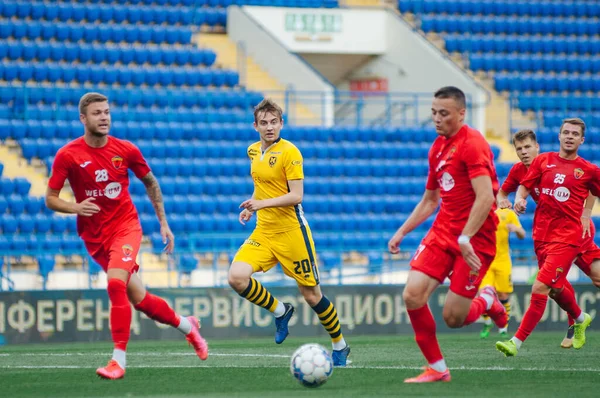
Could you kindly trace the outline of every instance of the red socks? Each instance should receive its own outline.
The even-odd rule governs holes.
[[[548,300],[548,296],[541,294],[532,293],[531,297],[531,301],[529,306],[515,335],[515,337],[521,341],[525,341],[535,328],[543,316]]]
[[[569,316],[569,326],[573,320],[580,316],[582,312],[581,308],[577,304],[572,286],[569,283],[570,291],[566,285],[562,291],[554,296],[554,300],[562,309],[566,311]]]
[[[180,320],[179,316],[174,311],[165,300],[148,292],[139,304],[135,305],[135,309],[144,313],[150,318],[161,323],[169,325],[175,328],[179,327]]]
[[[415,333],[415,339],[421,351],[429,364],[431,364],[443,359],[443,358],[436,335],[436,325],[428,305],[426,305],[418,309],[407,311],[412,324],[413,329]]]
[[[469,312],[463,324],[465,326],[471,324],[480,318],[486,310],[487,303],[484,299],[480,297],[475,297],[472,301]]]
[[[130,336],[130,330],[132,315],[131,306],[127,294],[127,288],[126,283],[118,279],[109,279],[107,289],[109,298],[111,303],[110,316],[111,331],[115,349],[126,351],[127,344]]]
[[[570,283],[569,281],[565,281],[564,285],[564,289],[563,292],[561,292],[561,294],[564,293],[564,290],[566,290],[570,291],[574,298],[575,294],[574,289]],[[568,325],[570,326],[574,325],[575,321],[573,317],[567,312],[568,318]],[[557,301],[557,298],[554,298],[557,303],[562,309],[562,305]]]

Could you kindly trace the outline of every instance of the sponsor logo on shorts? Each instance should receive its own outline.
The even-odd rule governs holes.
[[[261,244],[251,239],[246,239],[244,242],[244,244],[253,245],[251,246],[260,247],[261,245]]]
[[[132,252],[133,252],[133,248],[131,245],[127,244],[126,244],[122,246],[122,250],[124,255],[127,256],[131,256]]]
[[[127,262],[132,261],[132,260],[131,256],[133,252],[133,248],[131,245],[127,244],[126,244],[122,246],[122,249],[124,256],[122,259],[122,261]]]
[[[112,163],[115,168],[115,169],[119,169],[122,166],[123,162],[123,158],[120,156],[114,156],[111,160]]]
[[[552,283],[556,283],[563,273],[564,271],[562,267],[558,267],[556,270],[555,278],[553,280],[552,278]]]
[[[477,280],[479,276],[479,273],[480,272],[471,270],[472,271],[469,271],[468,281],[468,285],[464,288],[468,291],[472,290],[476,288],[475,285],[474,285]]]

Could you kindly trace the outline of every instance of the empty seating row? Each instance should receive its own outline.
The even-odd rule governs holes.
[[[221,8],[187,7],[183,6],[173,7],[156,6],[112,5],[79,4],[67,2],[54,3],[5,0],[0,7],[0,16],[7,18],[12,18],[53,21],[68,22],[76,24],[84,22],[90,23],[115,24],[142,24],[147,25],[151,24],[158,25],[164,24],[171,25],[201,25],[205,23],[209,25],[226,25],[226,10]]]
[[[0,180],[0,195],[5,197],[14,194],[21,196],[27,196],[31,187],[31,183],[27,179],[21,178],[7,179],[9,178],[2,177]]]
[[[600,72],[600,54],[592,57],[586,56],[545,55],[520,54],[471,54],[469,57],[469,65],[470,69],[475,71],[482,70],[486,72],[493,71],[523,72],[542,71],[546,72],[591,73],[596,73]]]
[[[563,120],[567,118],[576,116],[582,118],[586,123],[586,131],[585,144],[600,144],[600,130],[596,127],[600,127],[600,112],[584,113],[580,111],[574,112],[562,111],[545,111],[538,115],[543,126],[539,131],[545,131],[550,130],[554,139],[557,139],[558,128],[562,125]]]
[[[524,110],[538,110],[542,111],[553,110],[559,110],[566,114],[569,111],[583,111],[590,112],[600,108],[600,99],[595,95],[560,94],[546,94],[542,95],[528,94],[520,94],[511,97],[513,104]],[[600,127],[600,124],[592,123],[598,127]]]
[[[479,52],[512,53],[569,54],[591,54],[593,55],[600,54],[600,40],[591,40],[585,37],[557,37],[541,36],[505,35],[495,35],[449,34],[444,37],[446,49],[450,52]]]
[[[187,44],[191,42],[192,30],[188,27],[169,26],[158,29],[152,26],[136,25],[118,25],[74,24],[64,23],[0,20],[0,40],[12,38],[18,41],[25,39],[33,40],[42,39],[46,41],[53,40],[61,42],[66,41],[77,42],[82,41],[87,43],[98,42],[103,43],[107,42],[120,43],[136,43],[144,44],[148,43]]]
[[[367,196],[321,195],[305,195],[302,206],[310,220],[312,214],[335,214],[344,213],[348,214],[359,213],[410,213],[420,200],[422,196],[383,196],[379,197]],[[238,205],[248,198],[242,195],[219,195],[213,196],[201,195],[197,196],[193,195],[184,196],[176,195],[164,198],[166,214],[210,214],[217,213],[221,214],[230,213],[237,214],[240,210]],[[131,197],[140,214],[154,214],[154,210],[150,201],[146,195]]]
[[[336,263],[331,260],[339,261],[340,254],[338,250],[375,250],[379,248],[384,251],[393,230],[384,232],[347,233],[341,232],[325,232],[313,233],[318,258],[323,269],[321,272],[325,272],[328,268]],[[234,253],[247,236],[240,231],[233,234],[210,234],[208,240],[206,234],[194,236],[185,234],[177,236],[177,247],[181,250],[206,251],[226,251]],[[402,251],[414,251],[419,244],[425,232],[418,229],[403,240]],[[154,249],[160,251],[164,246],[158,233],[150,235],[150,240]],[[330,253],[326,250],[336,250],[336,253]]]
[[[218,7],[216,6],[226,7],[230,5],[257,5],[283,7],[301,7],[318,8],[320,7],[333,8],[338,6],[338,0],[199,0],[112,0],[73,0],[78,3],[107,4],[134,4],[164,6],[166,5],[175,6],[196,6],[207,5],[211,7]]]
[[[600,91],[600,75],[560,75],[537,73],[533,74],[511,73],[499,73],[494,76],[496,90],[500,91],[523,92],[529,91],[538,92],[546,91],[569,92],[579,91],[586,92],[596,92]]]
[[[383,215],[365,214],[349,215],[341,214],[331,215],[314,214],[307,216],[309,225],[316,231],[380,231],[385,230],[394,232],[406,219],[409,214],[387,214]],[[239,223],[237,213],[224,214],[179,215],[175,214],[168,216],[170,227],[175,234],[182,233],[207,233],[242,232],[246,231],[250,234],[252,227],[248,225],[244,226]],[[159,231],[159,223],[154,215],[145,214],[140,216],[141,225],[145,234],[151,234]],[[420,232],[427,229],[422,224],[419,228]]]
[[[84,244],[80,238],[74,233],[62,235],[46,234],[14,234],[8,235],[5,233],[0,236],[0,252],[13,251],[17,255],[27,255],[33,252],[36,253],[57,253],[61,252],[63,253],[80,254],[85,252]]]
[[[129,115],[137,113],[143,114],[145,110],[131,110],[116,107],[112,109],[112,134],[118,137],[136,141],[140,139],[181,140],[186,139],[213,140],[217,137],[229,140],[245,141],[249,144],[258,140],[258,133],[252,129],[251,124],[253,120],[250,112],[238,112],[244,119],[244,123],[231,123],[236,111],[222,112],[229,119],[216,123],[176,121],[170,122],[125,122]],[[377,142],[432,143],[437,136],[435,130],[430,127],[411,126],[401,127],[385,127],[379,128],[335,126],[330,128],[319,126],[285,126],[281,136],[292,141],[327,142],[358,142],[358,148],[365,148],[362,143]],[[0,139],[11,137],[17,140],[55,137],[62,139],[77,137],[83,133],[76,108],[72,107],[57,112],[56,116],[61,116],[60,120],[49,120],[38,117],[52,112],[46,107],[42,110],[32,106],[27,113],[27,121],[12,118],[12,120],[0,119]],[[202,120],[202,110],[168,110],[174,114],[172,119],[177,120],[193,119]],[[151,113],[166,115],[166,110],[152,110],[145,111],[148,116],[145,120],[152,120]],[[10,114],[6,106],[0,105],[0,113]],[[78,98],[86,92],[82,91],[75,96]],[[4,98],[0,87],[0,99]]]
[[[41,213],[33,215],[23,213],[14,215],[5,214],[0,217],[0,226],[3,234],[13,234],[18,232],[22,234],[39,233],[37,234],[50,233],[56,234],[71,233],[76,233],[76,221],[75,217],[68,217],[45,214]]]
[[[526,16],[569,16],[581,18],[588,18],[600,16],[600,4],[595,2],[583,1],[560,1],[556,0],[534,1],[517,1],[495,0],[488,1],[474,0],[455,0],[451,1],[443,0],[399,0],[399,8],[402,12],[423,13],[443,13],[452,15],[456,14],[465,15],[503,15]]]
[[[399,177],[342,177],[338,176],[318,177],[308,175],[305,184],[305,195],[332,195],[422,195],[425,188],[424,176],[399,185]],[[244,195],[250,196],[252,192],[252,182],[250,177],[221,176],[222,177],[162,177],[159,182],[165,195]],[[138,196],[145,194],[145,186],[133,178],[130,188],[131,193]]]
[[[239,76],[237,72],[200,67],[170,67],[166,68],[137,66],[116,66],[100,65],[43,63],[43,64],[24,62],[3,62],[0,66],[0,79],[10,82],[17,80],[23,82],[33,81],[54,83],[59,82],[67,83],[77,82],[81,84],[88,83],[96,85],[102,83],[109,85],[118,84],[122,86],[132,85],[137,86],[145,85],[150,86],[188,86],[192,87],[201,86],[226,86],[233,87],[239,83]]]
[[[0,45],[0,59],[31,61],[35,60],[39,62],[54,61],[61,61],[100,64],[105,62],[112,65],[120,63],[126,65],[133,64],[142,65],[146,64],[155,65],[163,64],[168,65],[188,65],[196,66],[201,65],[210,66],[214,64],[217,55],[211,50],[200,49],[194,46],[183,46],[179,47],[150,45],[138,46],[126,45],[82,44],[59,42],[37,42],[27,41],[23,42],[11,41],[2,41]]]
[[[425,32],[432,32],[488,34],[490,33],[503,34],[562,35],[593,36],[600,34],[600,24],[594,19],[578,19],[541,17],[527,18],[516,17],[480,16],[452,16],[442,15],[430,16],[426,15],[421,17],[421,29]]]
[[[28,196],[25,194],[15,193],[19,189],[15,189],[12,193],[7,195],[3,193],[0,199],[0,215],[3,215],[7,212],[11,214],[17,214],[26,213],[31,215],[35,215],[41,213],[51,214],[52,211],[45,206],[45,201],[43,197],[38,197]],[[24,188],[21,188],[23,193]],[[24,182],[22,186],[25,186]]]
[[[175,88],[129,88],[125,90],[120,88],[104,87],[100,88],[91,85],[81,86],[57,86],[49,84],[29,84],[22,85],[13,84],[6,86],[0,85],[0,103],[4,104],[14,101],[20,104],[35,104],[40,103],[61,105],[56,111],[62,112],[62,106],[67,104],[78,105],[81,96],[90,91],[99,91],[108,97],[110,102],[118,107],[126,105],[133,107],[143,107],[148,108],[155,106],[162,108],[197,107],[206,108],[210,107],[215,108],[246,108],[255,106],[263,99],[262,95],[256,92],[244,91],[211,90]],[[216,83],[220,83],[224,80],[230,83],[236,82],[238,77],[237,73],[212,69],[202,69],[203,73]],[[189,120],[154,118],[153,121],[189,121]],[[164,110],[151,110],[160,114],[164,114]],[[147,114],[147,118],[153,118],[152,114]],[[72,120],[71,114],[68,120]]]

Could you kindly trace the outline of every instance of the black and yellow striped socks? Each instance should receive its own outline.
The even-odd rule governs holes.
[[[319,303],[312,308],[316,313],[321,323],[330,336],[332,340],[334,350],[340,350],[346,347],[346,344],[343,337],[337,312],[333,304],[324,295]]]
[[[510,318],[511,308],[510,299],[505,299],[507,300],[500,300],[500,301],[505,308],[506,309],[507,317],[509,320]]]
[[[248,286],[240,295],[249,301],[261,307],[266,309],[271,312],[274,312],[277,307],[279,302],[267,289],[263,287],[261,283],[257,281],[253,278],[250,278],[250,282]]]

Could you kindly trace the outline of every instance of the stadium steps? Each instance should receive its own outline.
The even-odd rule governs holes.
[[[240,74],[241,81],[240,84],[244,86],[249,90],[263,92],[282,106],[285,102],[283,96],[285,90],[285,86],[272,77],[257,64],[252,57],[248,56],[246,58],[245,72],[238,70],[237,47],[235,43],[225,34],[214,34],[202,33],[193,37],[192,41],[203,48],[208,48],[214,51],[217,55],[216,64],[224,69],[235,70]],[[318,118],[312,111],[303,104],[298,102],[293,110],[284,109],[284,112],[289,115],[293,113],[296,124],[302,124],[313,125]],[[275,95],[270,92],[278,92]]]
[[[27,179],[31,184],[29,195],[31,196],[40,197],[44,196],[46,191],[46,177],[44,173],[38,170],[32,165],[31,165],[23,158],[20,155],[14,148],[19,148],[16,144],[14,145],[6,142],[0,145],[0,157],[4,166],[3,176],[7,178],[18,178],[18,177]]]
[[[397,10],[398,8],[398,1],[392,0],[339,0],[338,3],[340,7],[355,8],[387,8]]]

